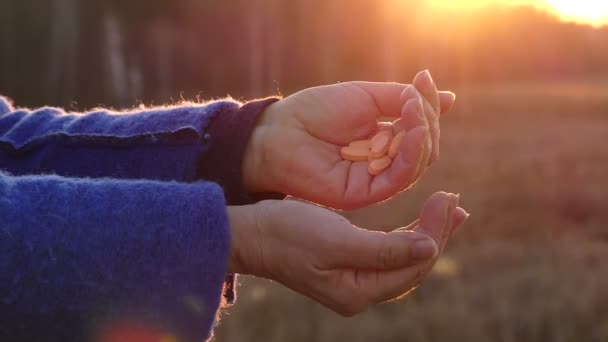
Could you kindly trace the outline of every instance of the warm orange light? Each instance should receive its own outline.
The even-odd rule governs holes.
[[[478,7],[492,5],[531,5],[554,13],[564,20],[590,24],[595,26],[608,25],[608,0],[426,0],[430,5],[435,7],[464,8]]]
[[[459,8],[476,7],[499,4],[502,5],[515,5],[535,3],[538,1],[534,0],[427,0],[428,3],[433,6],[442,7]]]
[[[595,25],[605,24],[608,23],[608,1],[602,0],[545,0],[549,7],[556,11],[562,18],[589,23]]]

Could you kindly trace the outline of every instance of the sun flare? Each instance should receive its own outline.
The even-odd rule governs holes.
[[[596,0],[578,0],[574,1],[570,0],[546,0],[548,6],[564,18],[588,23],[596,25],[608,23],[608,1]]]
[[[479,7],[493,5],[506,5],[510,6],[525,5],[531,5],[554,13],[564,20],[590,24],[595,26],[608,25],[608,1],[604,0],[428,0],[429,4],[436,7],[459,8],[464,8]]]

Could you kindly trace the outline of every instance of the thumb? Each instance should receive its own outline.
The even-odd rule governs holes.
[[[371,270],[389,270],[402,268],[414,264],[425,262],[435,257],[438,252],[438,246],[432,238],[425,234],[418,232],[396,230],[389,233],[365,230],[360,228],[350,229],[349,234],[343,234],[336,246],[333,246],[335,253],[335,261],[330,265],[334,268],[351,268]]]
[[[456,95],[452,92],[448,91],[440,91],[439,94],[440,104],[441,110],[441,114],[444,114],[450,111],[453,107],[456,99]]]
[[[446,241],[450,234],[455,211],[458,205],[458,196],[453,194],[442,192],[437,192],[428,199],[423,208],[420,217],[419,225],[415,231],[429,236],[435,240],[438,245],[440,251],[442,251],[445,245]]]

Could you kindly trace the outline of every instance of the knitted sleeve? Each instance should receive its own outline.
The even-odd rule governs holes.
[[[238,102],[225,100],[199,104],[184,104],[173,107],[161,107],[125,112],[118,112],[100,109],[84,113],[67,113],[60,109],[47,107],[34,110],[12,108],[6,99],[0,98],[0,169],[16,175],[35,174],[53,174],[70,177],[171,180],[189,183],[198,179],[197,169],[200,158],[208,150],[211,137],[206,132],[210,121],[216,116],[235,111],[242,105]]]
[[[203,340],[210,335],[220,301],[229,252],[230,234],[223,192],[216,184],[204,182],[184,183],[143,180],[89,179],[70,179],[57,176],[12,176],[0,173],[0,309],[0,341],[39,340],[87,340],[98,335],[102,329],[118,322],[130,322],[168,332],[184,340]]]

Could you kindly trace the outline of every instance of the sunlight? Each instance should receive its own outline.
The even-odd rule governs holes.
[[[458,8],[477,7],[492,5],[516,5],[536,3],[538,1],[532,0],[426,0],[431,6],[440,7]]]
[[[608,24],[608,1],[588,0],[579,0],[575,1],[569,0],[427,0],[428,4],[433,7],[454,8],[471,8],[495,5],[506,5],[510,6],[529,5],[552,12],[559,16],[562,20],[588,24],[598,26]]]
[[[575,1],[567,0],[546,0],[547,4],[558,13],[562,17],[565,19],[570,19],[597,25],[608,22],[608,1],[586,0],[579,0]]]

